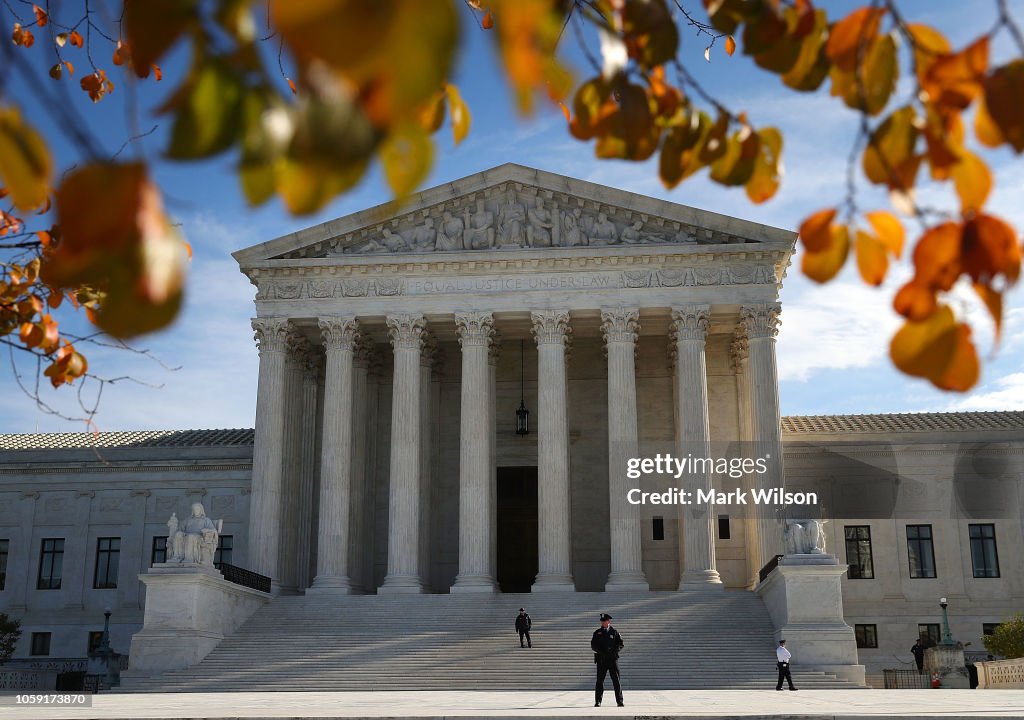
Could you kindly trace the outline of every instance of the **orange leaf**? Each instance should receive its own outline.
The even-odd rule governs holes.
[[[560,108],[565,118],[567,123],[571,121],[571,117],[569,109],[567,105],[563,101],[558,101],[558,105]]]
[[[72,31],[68,36],[68,40],[73,47],[77,47],[79,48],[83,47],[83,39],[81,35],[76,31]]]
[[[962,323],[957,323],[951,309],[947,306],[943,306],[923,322],[906,322],[893,338],[890,347],[890,355],[897,368],[910,375],[925,378],[941,389],[963,391],[970,389],[977,381],[979,374],[979,364],[976,351],[970,337],[970,328]]]
[[[896,312],[912,321],[923,321],[932,315],[938,308],[935,289],[915,280],[911,280],[898,291],[893,301],[893,306]]]
[[[484,15],[482,19],[482,25],[483,29],[488,30],[493,28],[494,24],[494,20],[491,12],[487,11]]]
[[[961,257],[961,225],[955,222],[947,222],[927,230],[919,240],[914,250],[913,259],[915,267],[915,280],[932,289],[949,290],[962,272]]]
[[[157,64],[152,64],[152,69],[154,74],[154,78],[157,82],[161,81],[163,76],[161,68]]]
[[[987,70],[989,49],[987,36],[983,36],[959,53],[939,56],[930,66],[922,82],[922,89],[927,93],[929,101],[942,106],[955,109],[965,109],[981,91],[985,74]]]
[[[66,68],[69,74],[73,76],[74,72],[74,68],[72,63],[69,61],[63,61],[63,64]]]
[[[884,280],[888,267],[888,259],[885,245],[876,237],[859,229],[855,236],[855,245],[857,265],[860,273],[865,282],[874,286],[880,286]]]
[[[808,251],[804,253],[802,263],[802,272],[811,279],[819,283],[824,283],[830,280],[839,272],[846,260],[849,250],[849,235],[847,227],[843,225],[832,225],[830,229],[831,243],[826,249],[819,252]]]
[[[898,258],[901,256],[905,240],[905,232],[902,224],[895,215],[886,211],[877,211],[865,214],[865,216],[875,232],[879,241],[884,245],[891,254]]]
[[[931,66],[938,57],[949,54],[952,46],[942,33],[930,26],[911,22],[906,28],[913,39],[914,55],[917,73],[920,82],[923,82]]]
[[[828,58],[843,71],[852,72],[856,68],[858,57],[866,52],[866,48],[878,33],[881,18],[886,12],[884,8],[863,7],[854,11],[832,27],[825,50]]]
[[[1020,97],[1021,88],[1024,84],[1024,59],[1019,59],[996,69],[984,82],[985,94],[984,94],[988,117],[997,128],[1001,137],[1012,146],[1017,153],[1024,152],[1024,111],[1021,106]]]
[[[1002,220],[992,215],[978,214],[975,218],[964,223],[962,245],[962,258],[963,272],[967,273],[975,282],[990,283],[998,275],[1003,275],[1011,285],[1019,278],[1021,259],[1021,247],[1014,229]]]
[[[33,11],[35,15],[37,23],[39,27],[43,27],[47,25],[48,21],[48,15],[46,11],[41,8],[37,5],[33,5]]]
[[[837,212],[835,208],[828,208],[817,212],[805,219],[799,230],[799,234],[805,248],[811,252],[818,252],[828,249],[832,240],[830,228]]]
[[[992,174],[986,163],[977,155],[969,151],[964,151],[959,163],[953,166],[951,174],[956,191],[960,199],[962,212],[966,215],[980,211],[986,200],[992,188],[993,180]]]
[[[726,39],[725,45],[725,49],[728,56],[732,56],[736,49],[736,42],[732,35],[728,35]]]
[[[285,77],[287,78],[285,78],[289,87],[293,93],[293,94],[297,94],[297,88],[294,82],[291,78],[290,78]]]

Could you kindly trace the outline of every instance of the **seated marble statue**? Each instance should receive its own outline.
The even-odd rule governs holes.
[[[215,551],[223,524],[223,519],[216,523],[206,516],[205,509],[201,503],[193,503],[191,507],[191,516],[180,524],[174,512],[167,524],[169,529],[167,563],[192,563],[212,566]]]
[[[826,542],[824,528],[824,521],[809,519],[789,519],[786,521],[785,536],[786,554],[826,554]]]

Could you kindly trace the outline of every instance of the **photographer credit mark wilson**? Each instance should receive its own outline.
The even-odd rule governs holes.
[[[813,492],[789,492],[782,488],[764,488],[748,491],[737,488],[727,491],[723,491],[712,488],[690,491],[679,488],[673,488],[660,492],[648,492],[634,487],[627,492],[627,499],[630,504],[637,505],[812,505],[818,504],[817,494]]]

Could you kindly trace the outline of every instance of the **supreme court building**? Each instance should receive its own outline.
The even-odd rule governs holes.
[[[234,253],[243,271],[258,288],[254,322],[260,362],[250,516],[250,565],[285,591],[345,589],[383,593],[493,592],[499,583],[522,590],[676,589],[682,583],[751,587],[760,567],[782,549],[781,525],[762,521],[739,527],[743,548],[718,562],[714,538],[717,520],[708,509],[686,516],[676,548],[655,547],[637,509],[626,506],[625,460],[638,454],[641,441],[677,441],[707,454],[712,442],[753,441],[769,456],[770,470],[757,479],[768,488],[784,485],[775,350],[780,290],[796,234],[511,164],[424,191],[396,210],[377,207]],[[516,434],[517,407],[530,411],[528,434]],[[369,549],[387,546],[387,564],[375,566]],[[505,527],[523,537],[513,544],[496,541]]]

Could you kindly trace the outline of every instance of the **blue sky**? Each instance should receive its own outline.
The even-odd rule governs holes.
[[[159,359],[94,348],[88,353],[92,368],[104,377],[132,377],[105,387],[96,423],[101,430],[251,427],[254,421],[258,360],[249,321],[254,313],[253,290],[229,252],[385,201],[390,197],[376,169],[359,186],[314,216],[290,217],[277,200],[257,209],[248,208],[239,192],[232,155],[197,164],[159,162],[168,120],[142,113],[138,127],[159,129],[125,152],[141,152],[157,165],[156,176],[166,192],[168,207],[194,248],[186,306],[172,329],[136,341]],[[559,110],[548,108],[526,121],[515,114],[487,38],[464,17],[457,81],[474,117],[470,138],[454,148],[447,127],[438,137],[437,160],[426,186],[446,182],[509,161],[793,230],[808,212],[839,202],[843,198],[846,160],[857,118],[823,90],[811,95],[795,94],[738,54],[728,59],[720,45],[713,50],[711,64],[703,61],[704,41],[683,30],[681,54],[688,67],[731,109],[745,109],[755,126],[776,125],[784,131],[785,180],[779,194],[767,204],[752,206],[741,189],[725,189],[696,176],[669,192],[658,182],[656,160],[641,164],[595,160],[592,147],[570,138]],[[1010,295],[1002,345],[992,354],[991,324],[967,292],[956,306],[973,320],[984,359],[982,382],[968,395],[942,393],[891,368],[887,355],[888,341],[900,321],[889,305],[895,288],[910,275],[906,263],[890,272],[890,280],[879,291],[863,285],[851,264],[836,281],[820,287],[801,276],[797,256],[782,291],[783,321],[777,347],[782,413],[817,414],[1024,409],[1024,292]],[[77,431],[84,425],[43,413],[17,389],[9,366],[0,376],[8,407],[0,420],[0,432]],[[995,3],[937,3],[916,18],[937,24],[957,46],[992,27]],[[113,95],[94,107],[77,88],[77,74],[68,100],[94,128],[103,128],[111,153],[131,134],[126,121],[127,88],[120,82]],[[998,188],[989,202],[991,210],[1024,228],[1024,164],[1006,150],[987,155],[998,174]],[[184,52],[180,49],[164,62],[165,81],[139,85],[140,107],[152,107],[183,75]],[[43,398],[68,415],[80,415],[76,388],[43,389]],[[580,54],[571,48],[568,59],[580,79],[592,74]],[[884,207],[885,198],[865,187],[860,199],[864,208]],[[78,160],[75,148],[56,144],[62,168]],[[53,139],[51,115],[34,112],[29,117]],[[994,61],[1011,53],[1003,38],[993,49]],[[837,14],[852,3],[829,2],[830,13]],[[97,386],[86,384],[82,394],[90,403]],[[925,195],[931,201],[951,197],[938,191]],[[35,369],[22,364],[21,371],[31,380]],[[924,3],[906,4],[917,14]]]

